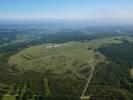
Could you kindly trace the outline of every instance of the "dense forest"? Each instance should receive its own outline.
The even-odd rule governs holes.
[[[127,89],[128,91],[124,94],[128,96],[129,94],[133,99],[132,91],[133,93],[133,82],[130,71],[133,67],[132,66],[133,62],[132,61],[133,57],[132,52],[133,54],[133,43],[131,42],[125,41],[124,39],[124,42],[119,44],[115,44],[105,45],[98,49],[98,50],[106,56],[108,60],[113,61],[108,65],[103,65],[105,66],[109,66],[107,67],[103,67],[99,73],[96,74],[102,73],[104,75],[105,73],[105,77],[102,78],[105,78],[101,80],[104,80],[111,85],[115,86],[116,87],[120,88],[124,90]],[[101,76],[96,76],[100,78]]]

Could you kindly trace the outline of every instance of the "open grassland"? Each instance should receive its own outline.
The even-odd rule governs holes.
[[[10,58],[9,60],[9,64],[12,65],[13,65],[17,68],[23,71],[24,70],[32,70],[40,72],[51,71],[52,71],[52,73],[59,74],[68,73],[66,72],[78,73],[76,72],[82,68],[80,67],[88,67],[88,60],[92,59],[95,56],[99,57],[100,59],[95,59],[95,64],[96,64],[101,60],[101,61],[105,58],[100,55],[101,54],[94,52],[96,51],[90,50],[88,52],[87,46],[88,48],[88,43],[74,42],[68,42],[70,43],[58,44],[48,44],[33,46],[29,48],[23,50],[18,53]]]
[[[87,62],[93,60],[93,63],[92,63],[95,67],[94,73],[88,89],[86,94],[90,96],[93,100],[95,100],[95,98],[99,98],[97,100],[103,96],[105,97],[101,100],[126,100],[125,98],[129,91],[128,91],[124,88],[121,89],[121,80],[119,80],[123,74],[122,71],[126,73],[125,69],[127,69],[123,66],[115,64],[106,59],[107,58],[96,49],[100,48],[101,46],[105,46],[109,44],[120,44],[127,40],[131,42],[132,42],[133,38],[126,36],[111,36],[113,37],[109,37],[98,39],[97,39],[87,42],[70,42],[58,44],[48,43],[50,44],[44,44],[33,46],[30,47],[22,50],[17,53],[9,58],[8,63],[11,67],[16,69],[19,70],[18,76],[18,80],[19,80],[17,84],[12,84],[9,88],[7,94],[8,95],[19,95],[19,97],[24,97],[26,93],[32,99],[38,100],[36,99],[41,98],[48,98],[45,100],[51,100],[51,98],[55,98],[52,100],[79,100],[79,98],[87,81],[90,69],[90,64]]]
[[[8,61],[10,65],[14,66],[20,70],[22,70],[20,71],[26,70],[43,71],[52,71],[55,73],[64,73],[68,71],[69,71],[69,69],[74,72],[79,69],[81,68],[81,66],[87,65],[88,60],[93,59],[94,59],[94,64],[96,65],[101,59],[101,61],[105,58],[98,52],[94,50],[98,48],[102,45],[104,45],[110,43],[120,43],[123,41],[119,40],[125,36],[121,37],[120,36],[114,37],[112,37],[114,36],[106,38],[93,40],[90,42],[71,42],[59,44],[46,44],[34,46],[32,46],[26,49],[22,50],[16,54],[10,57],[9,61]],[[129,38],[128,36],[127,38]]]

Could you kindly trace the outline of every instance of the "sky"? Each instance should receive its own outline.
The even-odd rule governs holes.
[[[83,21],[94,22],[92,21],[99,22],[126,22],[133,23],[133,0],[1,0],[0,3],[0,21],[29,21],[27,20],[36,21],[38,20],[43,21],[47,20],[51,21],[53,20],[74,21]]]

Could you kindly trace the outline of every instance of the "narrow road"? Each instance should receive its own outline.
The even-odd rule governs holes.
[[[94,70],[94,65],[92,64],[93,60],[92,60],[88,61],[88,62],[90,66],[90,73],[89,71],[90,74],[88,80],[82,93],[82,96],[80,97],[84,97],[88,87],[90,82],[91,81]]]

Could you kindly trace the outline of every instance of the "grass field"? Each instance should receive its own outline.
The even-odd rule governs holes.
[[[16,100],[16,96],[10,95],[4,95],[2,100]]]
[[[89,42],[70,42],[59,44],[45,44],[34,46],[32,46],[26,49],[22,50],[16,54],[10,57],[9,62],[8,60],[9,65],[14,66],[20,70],[20,71],[31,70],[41,72],[51,71],[53,73],[58,74],[62,74],[70,71],[73,73],[77,73],[82,67],[82,66],[86,67],[88,64],[87,63],[90,59],[94,59],[94,65],[95,65],[100,61],[101,61],[105,60],[103,55],[96,51],[94,50],[96,49],[103,45],[105,45],[111,43],[120,43],[122,42],[121,39],[127,39],[131,41],[133,40],[130,37],[126,36],[113,36],[111,37],[99,39],[96,39]],[[86,66],[84,66],[85,64]]]
[[[76,71],[80,70],[81,66],[87,65],[85,67],[88,65],[87,62],[96,55],[100,55],[100,59],[95,59],[95,64],[99,62],[97,61],[103,60],[103,58],[100,54],[95,52],[96,51],[90,50],[88,52],[88,45],[94,45],[92,44],[77,42],[68,42],[70,43],[58,44],[48,44],[33,46],[29,48],[23,50],[18,53],[10,58],[9,60],[9,64],[12,65],[16,65],[14,66],[20,70],[32,70],[40,72],[51,71],[54,73],[58,74],[62,74],[67,72],[72,71],[72,73],[77,73]]]
[[[88,75],[90,64],[89,66],[88,61],[93,60],[93,65],[97,67],[97,63],[98,64],[104,62],[104,64],[109,62],[104,55],[102,55],[99,51],[95,50],[97,49],[103,45],[110,44],[118,44],[123,42],[123,39],[128,40],[132,42],[133,38],[126,36],[111,36],[113,37],[109,37],[98,39],[97,39],[87,42],[78,42],[74,41],[65,43],[57,44],[52,44],[52,43],[33,46],[30,47],[22,50],[17,53],[9,58],[8,63],[11,67],[14,67],[21,71],[19,72],[22,73],[29,71],[32,71],[37,72],[37,74],[33,73],[26,75],[31,78],[25,80],[23,80],[33,84],[35,83],[34,87],[30,86],[30,88],[34,88],[41,89],[37,91],[37,92],[43,89],[41,93],[45,95],[46,96],[56,95],[56,96],[60,94],[65,95],[72,95],[79,96],[79,95],[82,91],[87,79],[88,79]],[[27,92],[26,88],[27,86],[26,82],[25,83],[17,85],[17,90],[16,88],[15,94],[23,95]],[[107,68],[101,64],[100,68],[96,68],[95,74],[97,72],[101,73],[98,76],[103,75],[102,70],[104,68],[104,70],[108,70],[108,66]],[[39,74],[38,73],[45,73],[44,76],[38,76]],[[112,93],[112,87],[109,87],[110,93]],[[11,95],[10,90],[12,91],[12,86],[9,90],[9,95],[10,93]],[[35,85],[40,83],[40,86]],[[97,89],[97,87],[94,92],[94,94]],[[98,78],[97,74],[95,77]],[[100,89],[101,91],[101,85],[100,87],[99,85]],[[36,94],[31,93],[31,94],[36,95]],[[100,77],[101,78],[105,76]],[[92,90],[91,87],[90,90]],[[95,79],[94,82],[95,84]]]

